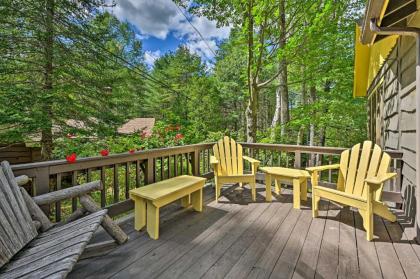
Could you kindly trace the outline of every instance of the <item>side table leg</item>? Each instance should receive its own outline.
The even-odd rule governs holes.
[[[139,231],[140,230],[146,225],[146,202],[143,198],[135,197],[134,196],[135,208],[135,230]]]
[[[293,207],[296,209],[300,209],[300,183],[299,179],[293,179]]]
[[[272,182],[271,179],[271,175],[267,173],[266,173],[265,177],[266,181],[266,200],[267,202],[271,202],[272,200],[271,186]]]
[[[301,196],[301,200],[306,201],[307,201],[307,179],[305,179],[301,182],[300,187],[301,187],[300,192]]]
[[[275,193],[278,195],[282,194],[281,193],[281,186],[280,179],[275,179]]]
[[[147,202],[147,231],[150,237],[153,239],[157,240],[159,237],[159,208],[155,206],[152,202],[148,201]]]

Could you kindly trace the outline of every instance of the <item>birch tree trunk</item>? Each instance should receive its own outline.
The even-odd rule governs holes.
[[[44,56],[45,60],[44,71],[44,87],[43,85],[45,102],[43,108],[45,116],[43,120],[43,126],[41,129],[41,156],[42,160],[49,160],[52,158],[53,142],[52,127],[53,123],[52,122],[53,117],[52,106],[53,98],[52,94],[53,88],[53,54],[54,32],[53,22],[54,18],[54,0],[45,0],[46,15],[45,19],[44,48]]]
[[[258,91],[257,80],[254,74],[254,21],[252,13],[253,4],[253,0],[249,0],[247,10],[247,33],[248,55],[247,69],[249,98],[247,107],[246,112],[246,126],[247,142],[251,143],[256,142],[257,123],[258,101]]]
[[[310,123],[309,134],[309,145],[311,146],[315,146],[315,125],[314,121],[316,113],[315,109],[314,111],[313,109],[312,115],[312,119]],[[315,85],[312,85],[310,88],[310,100],[311,104],[314,104],[316,100],[316,89]],[[313,166],[315,162],[315,158],[314,154],[311,154],[311,156],[310,165]]]
[[[304,106],[306,106],[307,102],[307,86],[305,78],[302,82],[301,93],[301,104]],[[303,124],[299,129],[297,137],[297,145],[301,145],[303,142],[303,136],[305,133],[305,127]],[[302,76],[304,76],[305,69],[306,68],[302,67]]]
[[[280,73],[278,77],[279,85],[276,91],[276,100],[275,111],[271,125],[272,129],[271,137],[274,139],[275,135],[275,129],[280,123],[281,127],[281,137],[285,136],[285,125],[289,122],[290,118],[289,110],[288,81],[288,75],[287,60],[284,54],[279,61],[279,69]],[[285,0],[281,0],[279,4],[279,12],[280,16],[279,25],[280,32],[279,37],[279,49],[284,49],[286,45],[287,41],[286,34],[286,19],[285,4]]]

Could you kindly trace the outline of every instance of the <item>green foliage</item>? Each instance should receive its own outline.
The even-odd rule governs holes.
[[[354,23],[359,16],[363,2],[359,0],[294,1],[289,0],[247,1],[243,0],[227,1],[197,0],[192,6],[189,1],[175,1],[197,15],[216,20],[219,26],[231,25],[232,29],[228,39],[220,43],[213,65],[210,69],[200,57],[181,44],[176,51],[167,53],[156,60],[154,66],[149,70],[144,66],[142,44],[130,23],[120,21],[112,15],[101,9],[101,1],[89,0],[78,3],[71,1],[55,0],[52,45],[46,47],[46,39],[51,33],[45,23],[48,18],[46,1],[28,2],[24,0],[13,1],[5,0],[1,5],[0,72],[0,139],[1,143],[38,140],[43,133],[49,130],[54,132],[54,158],[63,158],[74,151],[79,157],[97,156],[102,148],[114,153],[127,152],[132,149],[146,149],[216,140],[227,134],[240,141],[245,141],[246,122],[245,111],[249,98],[249,72],[256,73],[257,84],[279,74],[280,61],[287,60],[290,120],[286,125],[287,133],[281,136],[282,126],[271,126],[275,110],[276,94],[280,82],[276,79],[261,88],[257,97],[257,142],[296,144],[301,137],[301,143],[334,146],[349,146],[366,138],[366,118],[365,99],[352,99]],[[155,117],[158,121],[151,137],[145,138],[137,134],[128,136],[116,135],[116,128],[131,117]],[[279,24],[280,16],[279,5],[281,1],[285,3],[287,30],[286,43],[279,48],[280,29]],[[52,88],[46,89],[46,50],[51,50],[53,66],[51,74]],[[253,21],[252,46],[249,45],[249,18]],[[68,119],[79,121],[82,125],[69,125]],[[310,139],[310,128],[314,128],[314,138]],[[66,138],[69,133],[78,135],[73,139]],[[254,61],[249,65],[250,49]],[[174,139],[177,134],[182,134],[183,138]],[[253,4],[249,13],[247,4]]]

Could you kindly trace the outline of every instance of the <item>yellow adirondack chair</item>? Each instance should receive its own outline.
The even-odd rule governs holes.
[[[312,209],[313,217],[318,217],[318,205],[320,198],[331,200],[339,203],[357,208],[363,219],[363,224],[367,234],[367,241],[373,240],[373,213],[392,222],[396,222],[396,217],[385,204],[381,202],[381,195],[384,182],[396,176],[396,173],[388,173],[388,169],[391,161],[391,157],[387,153],[383,152],[379,146],[375,144],[372,151],[372,141],[365,141],[360,152],[360,144],[353,146],[351,150],[347,150],[342,152],[339,164],[306,168],[311,173],[312,191]],[[331,169],[338,169],[339,173],[337,185],[337,189],[333,189],[324,187],[318,185],[319,172]]]
[[[214,156],[211,155],[210,162],[214,171],[215,183],[215,197],[217,202],[220,195],[221,187],[226,183],[239,183],[242,187],[242,183],[249,183],[252,194],[252,200],[256,201],[256,174],[260,161],[254,159],[247,156],[243,156],[243,149],[241,145],[237,143],[232,139],[226,136],[217,142],[213,147]],[[244,174],[243,169],[243,160],[246,160],[251,163],[252,170],[251,174]]]

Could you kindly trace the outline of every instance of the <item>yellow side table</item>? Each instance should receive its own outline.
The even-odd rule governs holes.
[[[271,203],[272,199],[272,195],[271,190],[272,181],[274,178],[275,184],[275,194],[281,194],[280,180],[284,180],[292,182],[293,188],[293,207],[299,210],[300,206],[301,200],[307,201],[307,181],[310,175],[307,171],[303,170],[287,168],[279,167],[261,167],[260,170],[266,173],[266,201]]]

